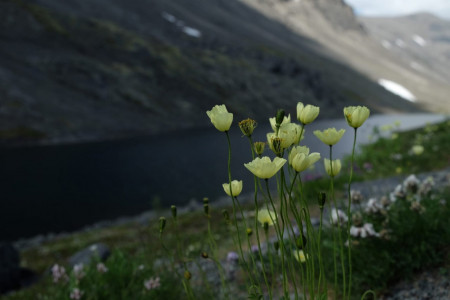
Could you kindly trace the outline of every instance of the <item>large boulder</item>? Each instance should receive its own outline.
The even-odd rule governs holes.
[[[109,256],[111,253],[109,247],[102,243],[97,243],[91,245],[84,249],[76,253],[70,257],[68,261],[71,266],[73,266],[79,264],[87,265],[90,264],[93,259],[98,258],[102,261],[106,260]]]

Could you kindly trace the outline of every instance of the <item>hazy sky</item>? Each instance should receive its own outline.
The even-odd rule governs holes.
[[[426,11],[450,20],[450,0],[344,0],[354,8],[357,14],[371,16],[393,16],[404,15],[413,13]]]

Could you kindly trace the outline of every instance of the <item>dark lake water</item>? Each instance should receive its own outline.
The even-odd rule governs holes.
[[[212,201],[224,195],[221,183],[228,182],[227,169],[227,143],[225,134],[212,128],[208,130],[192,130],[145,138],[73,145],[24,147],[0,149],[0,223],[1,233],[0,240],[13,240],[51,232],[71,231],[101,220],[112,219],[122,216],[135,215],[151,209],[157,197],[164,208],[173,204],[185,206],[192,198],[200,201],[204,197],[209,197]],[[323,156],[328,154],[328,146],[323,145],[311,132],[316,129],[325,129],[331,127],[348,129],[343,138],[334,148],[335,157],[340,157],[351,152],[353,130],[342,120],[317,121],[306,127],[306,138],[302,144],[309,146],[312,152],[320,152]],[[253,180],[250,173],[242,164],[252,160],[248,142],[235,123],[230,132],[233,153],[232,168],[233,179],[244,179],[244,194],[253,190]],[[427,122],[443,120],[443,116],[422,114],[418,115],[373,116],[358,131],[358,143],[366,143],[374,126],[392,123],[398,119],[401,123],[401,130],[422,126]],[[270,130],[268,125],[259,125],[255,132],[254,141],[266,141],[265,134]],[[317,164],[318,171],[322,170],[324,164]]]

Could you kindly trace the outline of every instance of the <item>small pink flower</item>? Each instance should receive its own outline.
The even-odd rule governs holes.
[[[160,279],[159,277],[153,278],[153,277],[148,280],[144,281],[144,285],[147,290],[152,290],[150,289],[158,288],[160,285]]]
[[[238,253],[237,253],[233,251],[229,252],[228,251],[227,258],[227,262],[230,263],[237,263],[239,259],[239,257]]]
[[[80,289],[76,288],[74,288],[70,294],[70,299],[74,299],[77,300],[81,299],[81,298],[83,294],[83,293]]]
[[[52,268],[51,270],[53,278],[54,283],[56,283],[60,280],[64,280],[66,281],[68,280],[68,276],[67,275],[64,267],[57,264],[55,264]]]
[[[104,273],[108,272],[108,268],[102,263],[98,263],[97,266],[97,271],[100,273]]]
[[[85,274],[83,270],[84,267],[82,263],[74,265],[73,270],[73,272],[76,278],[77,279],[79,280],[85,276]]]

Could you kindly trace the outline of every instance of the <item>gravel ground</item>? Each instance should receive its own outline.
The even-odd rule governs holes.
[[[390,293],[380,298],[382,300],[429,300],[433,299],[440,300],[446,300],[450,299],[450,277],[449,270],[444,271],[439,269],[438,270],[426,271],[416,276],[411,280],[401,282],[394,286],[390,291]]]

